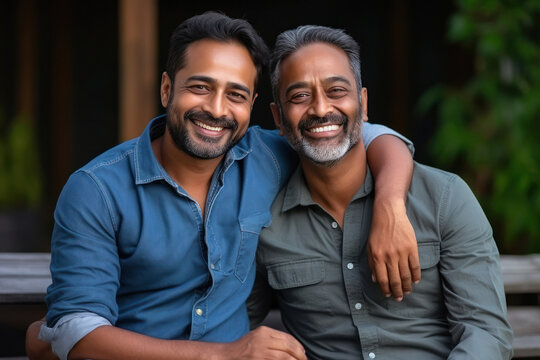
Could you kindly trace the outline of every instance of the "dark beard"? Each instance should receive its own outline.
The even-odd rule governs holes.
[[[193,157],[204,160],[216,158],[224,154],[240,141],[241,137],[232,137],[223,145],[218,144],[221,139],[201,136],[197,137],[209,146],[202,146],[193,141],[184,127],[180,127],[178,123],[178,118],[172,109],[171,100],[167,106],[167,128],[176,146],[182,151]],[[186,122],[196,119],[207,124],[212,124],[212,126],[228,128],[234,134],[238,128],[238,124],[234,119],[228,118],[215,118],[205,112],[193,110],[189,110],[184,115],[183,121]]]

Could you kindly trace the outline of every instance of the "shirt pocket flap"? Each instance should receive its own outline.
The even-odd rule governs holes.
[[[268,266],[268,280],[269,284],[273,289],[277,290],[305,286],[315,284],[320,282],[324,279],[325,271],[324,260],[307,259],[298,261],[278,264]]]
[[[434,266],[439,263],[440,257],[440,243],[418,243],[418,247],[419,259],[421,269],[426,269]]]

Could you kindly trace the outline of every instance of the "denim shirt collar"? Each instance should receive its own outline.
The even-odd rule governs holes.
[[[152,149],[152,140],[164,134],[166,122],[166,113],[151,120],[141,135],[138,139],[134,148],[135,173],[135,178],[136,184],[143,184],[150,183],[157,180],[161,180],[172,181],[172,180],[158,161]],[[228,151],[222,162],[223,171],[227,170],[233,162],[245,158],[252,150],[248,143],[243,139]]]
[[[299,165],[291,177],[285,188],[285,193],[281,212],[286,212],[297,206],[301,206],[305,207],[313,205],[318,205],[312,198],[306,183],[301,166]],[[366,175],[364,182],[360,188],[356,193],[351,200],[352,201],[368,196],[373,190],[374,185],[372,176],[368,165]]]

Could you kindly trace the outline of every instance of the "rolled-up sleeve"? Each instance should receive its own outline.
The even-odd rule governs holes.
[[[71,350],[81,339],[92,331],[101,326],[112,325],[107,319],[91,313],[86,312],[82,313],[72,313],[61,318],[53,327],[48,327],[45,323],[41,327],[39,337],[42,340],[50,343],[53,351],[61,360],[66,360]]]
[[[47,291],[46,301],[48,309],[47,316],[47,325],[52,328],[60,318],[75,312],[91,312],[106,319],[114,325],[118,315],[116,296],[119,285],[120,270],[118,250],[115,238],[115,225],[116,219],[112,216],[111,203],[103,186],[92,174],[82,171],[78,171],[72,175],[64,187],[58,201],[54,216],[55,222],[52,236],[51,251],[51,267],[52,282]]]
[[[469,187],[463,180],[456,176],[449,184],[440,203],[441,247],[441,255],[440,268],[445,304],[448,310],[448,318],[451,336],[456,344],[448,359],[511,359],[513,351],[512,347],[513,333],[506,316],[507,312],[498,251],[489,222],[482,209]]]

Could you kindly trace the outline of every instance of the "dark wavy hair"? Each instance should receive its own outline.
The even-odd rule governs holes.
[[[171,35],[168,52],[166,71],[173,82],[176,73],[185,65],[185,59],[187,47],[192,43],[204,39],[210,39],[223,42],[237,41],[247,48],[256,67],[257,72],[257,76],[255,80],[255,89],[269,58],[269,51],[268,47],[264,41],[249,22],[243,19],[237,19],[231,18],[221,12],[209,11],[202,14],[191,17],[180,24]]]

